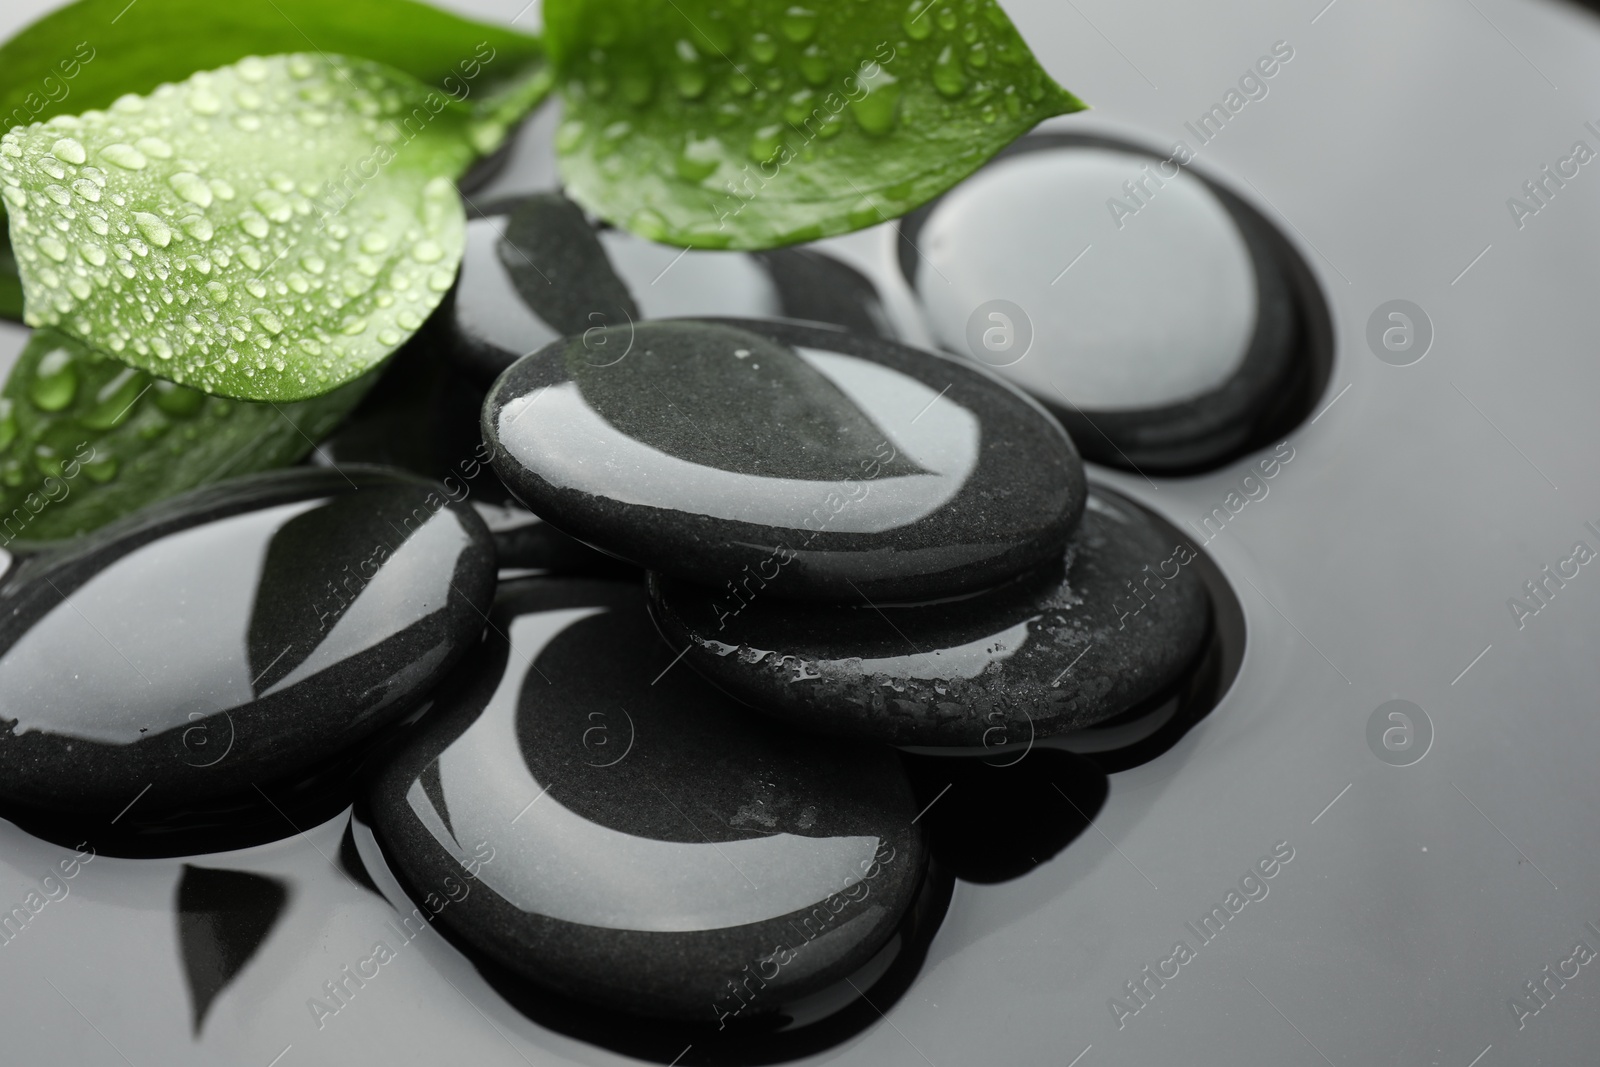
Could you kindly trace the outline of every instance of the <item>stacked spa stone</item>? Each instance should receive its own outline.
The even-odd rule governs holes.
[[[1088,490],[1079,456],[1061,426],[1032,399],[973,364],[891,341],[872,286],[848,267],[813,251],[682,255],[598,228],[560,196],[536,196],[473,220],[460,282],[445,309],[448,352],[467,373],[494,378],[481,414],[485,449],[503,486],[543,524],[648,576],[547,575],[501,582],[483,641],[438,691],[435,707],[384,762],[368,793],[372,836],[393,879],[416,901],[437,901],[436,923],[489,969],[558,998],[716,1027],[802,1011],[800,1001],[888,967],[929,912],[928,848],[899,746],[959,751],[1009,738],[1046,737],[1126,716],[1172,692],[1196,658],[1209,630],[1208,596],[1160,526],[1134,505]],[[452,896],[463,870],[473,871],[474,891]]]
[[[1204,586],[1167,536],[1138,507],[1086,489],[1082,465],[1067,434],[1038,405],[971,364],[819,325],[728,319],[645,323],[604,337],[604,349],[632,345],[625,360],[596,362],[594,339],[557,342],[512,366],[490,392],[483,423],[502,480],[531,510],[577,539],[648,569],[652,612],[672,651],[753,711],[813,732],[917,746],[982,746],[998,726],[1012,737],[1041,737],[1095,725],[1158,696],[1182,677],[1208,635],[1209,609]]]

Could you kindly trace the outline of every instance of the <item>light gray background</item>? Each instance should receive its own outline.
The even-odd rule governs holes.
[[[1519,232],[1505,201],[1581,138],[1600,148],[1584,121],[1600,118],[1600,17],[1551,0],[1010,0],[1007,6],[1051,73],[1098,108],[1061,126],[1118,133],[1163,149],[1280,39],[1297,54],[1197,161],[1280,224],[1315,269],[1331,303],[1340,343],[1319,418],[1291,435],[1296,458],[1209,548],[1239,592],[1251,633],[1241,676],[1220,707],[1169,754],[1117,776],[1094,829],[1027,877],[995,887],[960,886],[921,977],[883,1024],[817,1061],[877,1065],[1416,1064],[1578,1064],[1600,1059],[1600,963],[1588,965],[1520,1032],[1506,1002],[1572,946],[1600,916],[1597,799],[1600,567],[1589,566],[1520,631],[1505,602],[1581,539],[1600,547],[1583,523],[1600,519],[1595,305],[1600,163],[1589,166]],[[328,978],[368,954],[391,910],[320,863],[321,880],[298,878],[286,918],[192,1041],[170,910],[178,863],[98,859],[0,955],[0,1058],[9,1063],[300,1065],[362,1063],[603,1064],[618,1057],[542,1030],[505,1005],[437,938],[412,944],[319,1033],[305,1004]],[[1119,1032],[1106,1002],[1177,940],[1277,841],[1297,851],[1272,886]],[[1383,364],[1365,346],[1367,316],[1391,299],[1415,300],[1435,324],[1432,352],[1410,368]],[[1245,463],[1184,482],[1097,475],[1181,524],[1218,505],[1244,472]],[[1405,769],[1378,761],[1364,739],[1372,710],[1396,697],[1421,705],[1436,729],[1428,757]],[[4,827],[0,837],[0,906],[15,903],[63,852]],[[332,856],[341,823],[206,864],[300,871],[311,848]],[[836,244],[892,279],[892,238],[878,230]],[[48,5],[12,0],[0,9],[0,34],[9,34]],[[481,0],[450,6],[508,20],[522,3]]]

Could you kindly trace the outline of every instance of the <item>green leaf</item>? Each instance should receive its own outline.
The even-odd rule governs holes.
[[[568,107],[557,141],[569,194],[596,214],[656,240],[687,246],[766,248],[857,229],[903,214],[946,190],[1042,119],[1086,106],[1048,77],[995,0],[851,0],[847,7],[782,0],[675,0],[667,5],[655,0],[545,0],[546,39]]]
[[[358,403],[381,372],[377,371],[320,398],[281,405],[240,402],[210,396],[153,376],[89,349],[56,330],[35,332],[0,392],[0,544],[57,539],[88,531],[152,502],[209,482],[297,462]]]
[[[158,89],[148,97],[123,97],[110,109],[13,130],[0,140],[0,181],[32,326],[56,326],[132,365],[209,393],[253,400],[297,400],[327,392],[371,369],[421,325],[451,285],[464,245],[464,209],[451,181],[473,154],[465,139],[471,114],[398,72],[368,61],[300,54],[247,60]]]
[[[45,120],[54,115],[107,107],[125,93],[143,94],[196,72],[231,64],[247,56],[300,51],[358,56],[382,62],[456,99],[468,102],[481,117],[509,125],[548,91],[550,75],[539,38],[462,18],[412,0],[136,0],[79,0],[45,16],[0,47],[0,130]]]

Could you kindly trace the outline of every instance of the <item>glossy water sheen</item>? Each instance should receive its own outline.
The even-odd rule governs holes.
[[[661,673],[673,660],[648,621],[642,587],[630,584],[532,578],[502,587],[488,643],[443,688],[448,695],[380,774],[370,800],[374,827],[393,866],[419,897],[470,870],[478,885],[438,918],[476,949],[544,987],[633,1011],[706,1021],[740,1006],[731,986],[786,938],[796,951],[793,960],[766,967],[768,981],[748,1011],[756,1014],[852,970],[884,943],[915,892],[924,862],[910,789],[893,757],[879,750],[820,746],[755,723],[689,671]],[[619,953],[631,960],[627,968],[608,963]]]
[[[1332,344],[1320,293],[1297,254],[1253,208],[1221,186],[1146,151],[1106,138],[1048,133],[1024,137],[965,184],[901,222],[900,269],[916,286],[931,328],[942,345],[985,364],[1029,392],[1061,420],[1089,460],[1145,474],[1184,474],[1215,468],[1251,448],[1276,441],[1307,414],[1328,371]],[[1137,201],[1121,183],[1143,183]]]
[[[578,207],[558,194],[540,194],[486,208],[486,214],[468,221],[462,268],[442,315],[442,334],[455,362],[488,381],[517,359],[564,336],[591,335],[606,327],[626,327],[641,320],[689,316],[787,318],[825,322],[870,335],[890,336],[892,331],[873,282],[840,261],[811,249],[782,249],[762,253],[685,251],[652,242],[622,230],[596,230]],[[603,362],[607,354],[598,349],[591,358]],[[621,359],[621,345],[610,354]]]
[[[963,364],[889,343],[797,324],[730,322],[646,324],[611,342],[631,345],[624,360],[597,365],[593,347],[575,341],[551,347],[517,364],[493,388],[483,418],[501,478],[531,508],[571,534],[623,558],[715,586],[752,581],[781,597],[848,599],[945,595],[996,583],[1059,552],[1083,504],[1082,466],[1064,435],[1035,405]]]
[[[786,318],[838,325],[858,334],[895,337],[873,281],[834,257],[812,248],[783,248],[757,253],[675,249],[620,230],[605,230],[599,235],[613,266],[635,296],[643,318],[695,317]]]
[[[1196,572],[1193,545],[1167,537],[1136,509],[1102,495],[1093,497],[1064,563],[977,597],[917,607],[790,605],[757,598],[747,603],[684,583],[652,578],[653,609],[673,647],[688,647],[685,662],[752,707],[806,728],[914,745],[986,746],[994,750],[1109,720],[1177,683],[1197,657],[1210,625],[1209,596]]]
[[[164,809],[220,800],[317,766],[411,708],[477,635],[493,583],[493,550],[483,523],[468,509],[448,504],[428,483],[355,467],[345,473],[304,470],[252,478],[175,499],[52,554],[32,557],[0,593],[0,735],[0,793],[9,804],[113,815],[139,795],[138,818],[152,818]]]
[[[1076,148],[1018,154],[993,164],[948,194],[922,227],[917,241],[923,253],[914,282],[930,323],[943,346],[996,365],[1009,364],[1018,352],[968,352],[968,319],[985,302],[1001,296],[1022,307],[1033,327],[1032,349],[1001,373],[1031,392],[1096,411],[1157,407],[1192,399],[1219,387],[1241,367],[1256,328],[1257,288],[1251,254],[1226,208],[1201,180],[1181,171],[1153,194],[1136,216],[1113,220],[1106,201],[1127,198],[1121,183],[1142,178],[1148,157],[1106,149]],[[1082,261],[1061,273],[1082,252]]]

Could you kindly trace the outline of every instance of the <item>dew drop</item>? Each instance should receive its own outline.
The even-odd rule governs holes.
[[[360,242],[360,247],[363,252],[375,255],[386,251],[390,246],[390,241],[385,235],[379,232],[373,231],[364,235]]]
[[[212,223],[204,217],[199,215],[190,215],[182,219],[180,224],[186,233],[200,241],[208,241],[214,236],[214,228]]]
[[[273,189],[263,189],[252,198],[252,202],[273,222],[286,223],[293,217],[293,210],[288,200],[279,192]]]
[[[913,0],[901,22],[909,38],[917,41],[924,40],[930,36],[934,27],[933,21],[925,17],[928,9],[932,6],[933,0]]]
[[[320,256],[313,253],[302,256],[301,263],[309,272],[315,275],[320,275],[325,272],[327,265],[326,260]]]
[[[173,154],[173,147],[163,139],[153,136],[146,136],[136,141],[135,146],[147,156],[158,159],[170,159]]]
[[[258,239],[266,237],[270,232],[270,226],[265,217],[255,211],[247,211],[241,215],[239,225],[247,234]]]
[[[280,318],[268,308],[258,307],[251,311],[251,315],[260,326],[270,334],[275,335],[282,333],[284,325]]]
[[[809,84],[819,87],[828,81],[831,74],[831,65],[824,51],[815,43],[805,49],[800,58],[799,65],[802,75]]]
[[[44,193],[54,202],[58,205],[68,205],[71,201],[71,195],[67,189],[59,185],[53,184],[45,186]]]
[[[134,146],[121,142],[115,142],[100,150],[100,155],[109,162],[119,167],[130,170],[142,170],[147,164],[147,159],[144,153]]]
[[[107,257],[105,249],[93,241],[83,241],[78,244],[77,249],[80,257],[90,264],[97,267],[106,265]]]
[[[968,80],[961,60],[955,55],[954,46],[947,43],[935,62],[932,76],[935,86],[941,94],[949,98],[956,98],[964,94],[968,86]]]
[[[430,264],[438,262],[443,258],[444,252],[440,245],[430,239],[425,239],[416,243],[411,250],[411,255],[413,259],[422,264]]]
[[[770,63],[776,58],[778,47],[771,35],[763,32],[759,32],[752,35],[749,44],[749,51],[752,57],[759,63]]]
[[[208,299],[214,304],[222,304],[227,302],[230,294],[226,285],[216,281],[206,283],[205,289]]]
[[[878,77],[873,80],[868,94],[860,99],[851,102],[852,113],[863,130],[869,134],[879,136],[889,133],[897,122],[901,88],[896,79],[885,71],[881,71]]]
[[[266,285],[257,278],[251,278],[245,282],[245,288],[251,295],[259,299],[265,298],[268,291]]]
[[[39,362],[29,395],[33,404],[42,410],[49,412],[61,411],[70,405],[75,397],[79,382],[77,369],[70,352],[65,349],[57,348],[46,354]]]
[[[213,193],[207,182],[197,174],[189,171],[180,171],[169,177],[169,183],[176,192],[187,201],[195,204],[202,208],[209,207],[213,201]]]
[[[239,61],[236,68],[239,77],[248,82],[259,83],[265,80],[270,73],[268,63],[260,57],[250,56]]]
[[[65,245],[54,237],[45,236],[36,241],[38,249],[57,262],[63,262],[67,259],[68,251]]]
[[[803,43],[810,40],[817,30],[818,17],[815,11],[796,5],[788,8],[780,20],[780,27],[787,38],[796,43]]]
[[[91,203],[100,201],[100,188],[94,182],[80,177],[72,182],[72,190]]]
[[[87,154],[83,144],[74,138],[63,138],[56,141],[52,147],[52,153],[61,160],[74,165],[81,165],[86,162]]]
[[[377,336],[378,340],[383,344],[387,346],[391,346],[398,345],[402,339],[402,335],[392,328],[385,328],[380,330]]]
[[[785,127],[781,124],[771,124],[760,127],[753,133],[748,148],[748,155],[753,162],[764,163],[772,159],[783,145]]]
[[[171,243],[173,236],[172,230],[165,221],[155,214],[144,212],[134,212],[134,221],[147,241],[158,247],[166,247]]]

